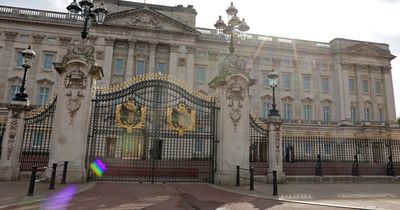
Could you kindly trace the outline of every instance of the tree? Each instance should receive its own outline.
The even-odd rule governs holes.
[[[397,118],[397,122],[400,126],[400,117]]]

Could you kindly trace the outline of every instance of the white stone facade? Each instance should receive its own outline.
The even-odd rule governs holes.
[[[272,102],[272,91],[265,78],[270,70],[275,69],[280,75],[280,83],[277,89],[277,106],[286,123],[303,124],[359,124],[386,125],[395,123],[395,109],[391,67],[391,60],[395,58],[391,53],[387,44],[366,42],[338,38],[326,43],[250,34],[246,40],[241,40],[241,44],[236,46],[236,53],[247,60],[246,70],[250,77],[257,80],[256,84],[250,88],[250,101],[252,113],[265,118]],[[211,94],[213,90],[208,85],[209,81],[214,78],[219,64],[229,52],[224,38],[216,36],[216,30],[195,28],[196,10],[191,6],[186,7],[180,6],[172,7],[113,0],[108,0],[105,6],[111,11],[103,26],[93,25],[88,36],[96,51],[96,63],[103,67],[104,77],[97,85],[102,86],[119,83],[144,72],[148,73],[160,71],[185,81],[196,90]],[[32,104],[39,104],[55,94],[59,76],[53,67],[49,68],[49,62],[60,62],[62,57],[67,53],[67,46],[75,40],[80,40],[80,32],[83,26],[82,20],[72,24],[66,18],[66,13],[61,13],[0,6],[0,102],[5,104],[11,100],[10,95],[21,82],[23,71],[18,65],[18,53],[30,44],[37,55],[33,65],[27,75],[27,91]]]

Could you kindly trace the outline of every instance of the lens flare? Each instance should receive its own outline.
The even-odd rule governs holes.
[[[101,160],[97,159],[95,161],[90,164],[90,168],[96,176],[100,177],[103,176],[104,173],[107,169],[105,165]]]
[[[77,186],[73,185],[71,185],[56,193],[50,196],[44,203],[41,209],[44,210],[66,210],[70,202],[77,190]]]

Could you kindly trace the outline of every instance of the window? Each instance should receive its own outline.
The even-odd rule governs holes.
[[[45,87],[40,87],[39,90],[39,96],[37,100],[37,105],[42,106],[45,104],[48,99],[49,93],[49,88]]]
[[[382,85],[381,81],[375,81],[375,91],[377,95],[381,95],[382,93]]]
[[[349,84],[349,91],[353,93],[354,93],[356,89],[355,85],[356,83],[355,84],[355,79],[351,78],[348,80]]]
[[[351,106],[351,120],[354,122],[358,121],[357,120],[357,107],[355,106]]]
[[[263,77],[263,86],[269,87],[270,83],[269,85],[269,81],[268,74],[264,74]]]
[[[136,75],[144,75],[145,73],[145,61],[143,60],[138,60],[136,63]]]
[[[368,84],[368,80],[362,80],[362,92],[364,93],[368,93],[369,89]]]
[[[325,93],[329,92],[329,79],[327,78],[322,78],[322,89],[323,93]]]
[[[201,66],[202,67],[198,67],[196,73],[196,82],[199,83],[205,83],[206,81],[206,71],[205,67]]]
[[[304,105],[304,120],[308,121],[311,120],[312,120],[312,118],[311,105]]]
[[[323,122],[326,123],[330,121],[331,119],[331,110],[330,106],[324,106],[323,109]]]
[[[289,90],[291,89],[291,74],[283,74],[283,88]]]
[[[203,149],[203,141],[198,139],[196,139],[194,143],[194,151],[197,153],[201,153]]]
[[[324,151],[326,155],[330,155],[331,153],[331,144],[327,143],[325,143],[324,146]]]
[[[17,58],[16,63],[18,68],[22,68],[22,52],[17,52]]]
[[[269,114],[270,106],[271,105],[267,102],[264,102],[263,105],[262,116],[263,118],[267,118]]]
[[[32,136],[32,146],[35,147],[41,147],[43,143],[43,136],[44,138],[43,132],[35,132]]]
[[[10,90],[10,97],[9,95],[10,102],[12,100],[19,91],[20,89],[20,85],[11,85]]]
[[[365,121],[368,121],[366,122],[370,121],[370,108],[369,107],[365,107],[364,110],[364,117]]]
[[[53,67],[53,61],[54,55],[52,54],[45,54],[43,65],[43,68],[46,70],[51,70]]]
[[[114,74],[117,75],[122,75],[123,73],[124,60],[121,58],[117,58],[115,61],[115,65]]]
[[[309,91],[310,89],[310,76],[304,76],[303,79],[303,87],[305,91]]]
[[[284,106],[284,119],[286,120],[290,120],[292,117],[291,108],[291,104],[289,104],[285,103]]]
[[[165,74],[166,72],[166,64],[164,63],[158,63],[158,72],[162,74]]]
[[[306,143],[305,146],[305,154],[309,156],[310,156],[312,151],[312,147],[311,143]]]
[[[383,108],[379,108],[379,118],[380,122],[384,122],[385,118],[384,120],[384,112]]]

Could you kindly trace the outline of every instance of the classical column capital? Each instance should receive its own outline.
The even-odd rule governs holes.
[[[154,41],[150,42],[149,43],[150,50],[154,51],[156,49],[158,42],[152,42]]]
[[[13,31],[6,31],[4,32],[6,40],[9,41],[14,41],[18,33]]]
[[[189,54],[194,54],[195,52],[195,47],[190,45],[191,46],[186,46],[188,53]]]
[[[115,40],[116,39],[111,37],[107,37],[106,36],[105,41],[106,46],[114,46]]]
[[[170,52],[177,52],[179,48],[179,45],[175,44],[171,44],[169,45],[170,47]]]
[[[70,37],[59,37],[59,38],[61,45],[69,45],[71,42],[72,38]]]
[[[135,48],[137,41],[138,40],[133,39],[129,39],[128,42],[129,48]]]
[[[43,34],[34,34],[32,35],[34,43],[42,43],[45,37],[45,35]]]

